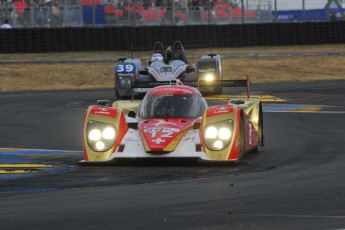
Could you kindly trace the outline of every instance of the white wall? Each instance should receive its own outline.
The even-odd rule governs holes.
[[[303,5],[303,0],[276,0],[277,2],[277,10],[295,10],[302,9]],[[328,1],[326,0],[305,0],[305,9],[322,9],[324,8]],[[272,0],[272,5],[274,9],[274,4],[275,0]]]

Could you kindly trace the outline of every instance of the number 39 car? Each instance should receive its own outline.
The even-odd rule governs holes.
[[[168,46],[166,50],[161,42],[155,42],[153,49],[153,53],[150,60],[132,59],[123,57],[118,59],[118,61],[115,65],[115,92],[117,99],[127,99],[131,97],[133,93],[138,96],[144,95],[148,90],[144,88],[137,88],[131,89],[132,81],[151,82],[168,81],[177,79],[181,81],[203,80],[211,82],[215,80],[222,80],[222,75],[221,56],[217,54],[212,54],[202,55],[195,65],[189,63],[181,41],[175,41],[172,46]],[[214,88],[208,87],[201,90],[206,93],[221,93],[221,87]]]
[[[91,106],[87,109],[84,126],[84,158],[80,163],[98,163],[115,162],[120,159],[136,159],[147,158],[151,159],[162,158],[195,159],[203,161],[230,161],[238,163],[246,152],[257,152],[264,143],[262,109],[260,100],[253,98],[248,98],[229,101],[228,104],[210,107],[197,88],[177,82],[165,84],[161,81],[158,86],[149,90],[142,101],[116,101],[112,104],[102,102],[98,105]],[[213,87],[220,84],[224,87],[231,86],[244,86],[248,84],[248,80],[226,81],[214,82]],[[134,83],[134,87],[140,87]],[[200,82],[196,85],[202,86]]]

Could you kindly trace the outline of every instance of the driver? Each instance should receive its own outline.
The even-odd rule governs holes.
[[[159,53],[156,53],[152,54],[152,55],[150,59],[150,64],[149,62],[150,66],[153,62],[161,61],[159,62],[163,62],[164,60],[163,55]]]

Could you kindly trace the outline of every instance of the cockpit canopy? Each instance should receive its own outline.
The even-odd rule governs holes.
[[[155,118],[177,118],[194,119],[202,116],[204,111],[207,107],[207,103],[197,90],[190,87],[184,86],[165,86],[161,87],[158,87],[146,94],[139,108],[138,117],[142,119]]]

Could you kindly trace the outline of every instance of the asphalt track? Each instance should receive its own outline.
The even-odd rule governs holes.
[[[345,129],[345,81],[334,82],[294,83],[288,84],[252,85],[252,93],[256,95],[270,95],[287,100],[279,103],[264,103],[264,120],[266,145],[259,154],[247,154],[239,165],[203,165],[175,162],[171,163],[161,162],[144,163],[135,162],[109,167],[81,167],[77,163],[82,157],[82,126],[84,113],[87,106],[94,103],[98,99],[113,99],[113,91],[45,92],[0,95],[0,160],[0,229],[184,229],[345,229],[345,223],[345,143],[344,139]],[[238,94],[240,89],[231,89],[232,93]],[[222,102],[209,101],[212,104]]]

